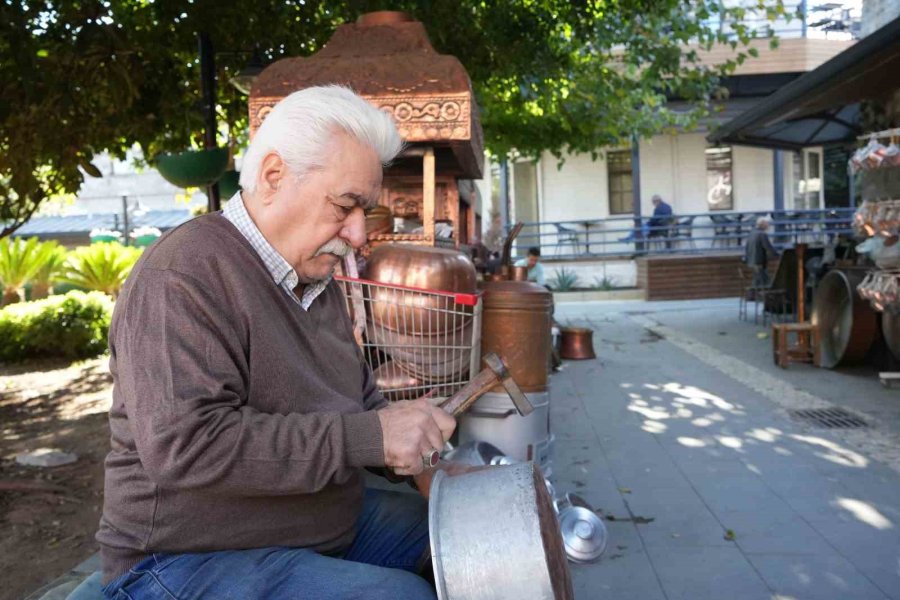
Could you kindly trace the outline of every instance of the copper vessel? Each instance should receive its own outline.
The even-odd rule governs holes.
[[[366,278],[380,283],[439,291],[470,293],[476,292],[476,273],[474,265],[468,256],[455,250],[407,244],[383,244],[374,249],[367,263]],[[458,318],[434,319],[434,309],[442,309],[443,298],[408,294],[386,287],[378,287],[371,290],[373,297],[369,299],[370,317],[375,325],[403,334],[418,335],[442,334],[460,329],[466,325],[466,321]]]
[[[505,281],[484,282],[481,355],[494,351],[503,357],[513,378],[524,392],[539,392],[547,390],[551,343],[552,294],[543,287],[531,282]],[[503,391],[499,386],[493,391]]]
[[[528,267],[524,266],[512,266],[512,275],[511,280],[516,281],[522,282],[528,280]]]
[[[560,354],[561,358],[572,360],[592,359],[596,358],[592,340],[593,330],[587,328],[565,327],[560,329],[561,337],[561,349]]]
[[[866,271],[862,269],[847,268],[830,270],[822,279],[817,286],[814,298],[814,308],[811,321],[819,327],[820,335],[820,367],[833,368],[841,365],[860,362],[864,360],[878,333],[877,322],[877,314],[866,300],[860,297],[856,289],[863,279]]]

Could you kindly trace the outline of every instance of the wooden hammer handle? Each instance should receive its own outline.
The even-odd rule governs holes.
[[[463,413],[476,401],[484,394],[499,383],[499,377],[492,369],[486,368],[476,375],[473,379],[457,392],[440,405],[441,408],[455,417]]]

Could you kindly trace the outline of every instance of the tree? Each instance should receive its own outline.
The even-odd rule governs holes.
[[[0,4],[0,218],[0,237],[13,233],[51,195],[77,190],[84,176],[100,174],[89,160],[103,150],[121,158],[136,143],[150,159],[158,152],[200,145],[202,139],[197,32],[209,32],[216,50],[218,116],[221,124],[220,143],[236,147],[246,140],[247,116],[246,99],[226,83],[245,65],[255,48],[269,60],[313,53],[325,43],[337,25],[368,11],[387,8],[406,10],[423,21],[437,50],[458,56],[470,73],[482,113],[486,145],[494,154],[587,151],[627,139],[631,134],[648,135],[672,126],[688,126],[708,111],[720,76],[727,73],[744,55],[720,67],[698,67],[698,54],[684,47],[689,41],[701,48],[726,41],[738,47],[754,33],[740,22],[747,9],[722,9],[720,0],[393,0],[230,0],[8,0]],[[665,99],[678,96],[696,102],[696,109],[683,114],[666,110]],[[756,9],[771,15],[783,12],[780,1],[768,8],[759,0]],[[724,31],[705,24],[714,18],[731,25]]]

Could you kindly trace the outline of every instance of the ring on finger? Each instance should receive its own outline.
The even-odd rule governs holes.
[[[438,463],[440,459],[440,452],[436,450],[432,449],[431,451],[427,452],[422,455],[422,463],[424,468],[427,469],[434,468]]]

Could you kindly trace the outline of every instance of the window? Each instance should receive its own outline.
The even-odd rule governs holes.
[[[705,152],[706,160],[707,192],[707,201],[709,210],[733,210],[732,165],[732,149],[728,147],[717,147],[715,148],[707,148]]]
[[[821,175],[822,169],[822,152],[818,149],[805,149],[795,152],[793,156],[793,166],[792,170],[793,180],[794,210],[820,209],[823,189]]]
[[[633,210],[633,199],[631,150],[625,151],[608,151],[607,156],[609,199],[609,214],[631,214]]]

